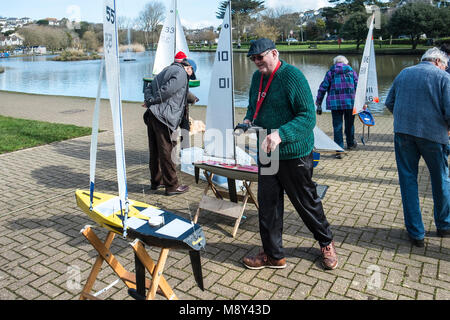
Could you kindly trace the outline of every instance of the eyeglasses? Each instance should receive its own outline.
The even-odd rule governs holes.
[[[248,58],[253,62],[257,60],[258,61],[262,60],[265,56],[269,54],[272,50],[269,50],[261,54],[257,55],[252,55],[252,56]]]

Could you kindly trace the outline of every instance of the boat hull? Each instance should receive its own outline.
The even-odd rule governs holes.
[[[127,237],[133,239],[138,239],[150,246],[155,246],[169,249],[192,250],[198,251],[205,247],[206,241],[203,231],[200,225],[193,223],[189,220],[172,213],[139,201],[129,200],[129,208],[127,224]],[[119,235],[123,235],[123,222],[124,216],[119,207],[114,205],[118,197],[113,195],[94,192],[92,211],[90,208],[90,199],[88,190],[77,190],[75,194],[77,203],[80,208],[84,212],[99,225]],[[152,220],[157,217],[163,217],[164,224],[156,226],[149,225]],[[145,213],[150,210],[153,211],[151,214]],[[155,212],[161,212],[156,215]]]

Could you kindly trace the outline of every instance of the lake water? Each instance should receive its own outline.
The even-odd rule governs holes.
[[[0,75],[0,90],[4,90],[29,93],[70,96],[96,97],[100,65],[100,61],[62,62],[51,61],[52,56],[37,56],[35,57],[27,57],[0,59],[0,66],[5,67],[6,71]],[[146,52],[133,55],[136,61],[130,62],[121,62],[121,81],[122,99],[132,101],[143,101],[142,84],[142,78],[151,74],[154,56],[154,52]],[[281,53],[281,59],[299,68],[305,74],[315,99],[320,84],[329,68],[335,55],[321,54]],[[380,55],[376,57],[380,101],[384,102],[392,82],[401,70],[408,66],[416,64],[419,60],[419,56]],[[248,59],[244,53],[234,53],[235,77],[235,106],[240,107],[246,107],[251,76],[256,69],[253,62]],[[198,104],[207,105],[209,84],[215,52],[191,52],[191,58],[195,60],[198,68],[197,76],[201,81],[201,87],[190,89],[200,100]],[[351,66],[358,72],[361,55],[346,55]],[[373,113],[383,112],[384,104],[370,106]],[[103,79],[102,94],[103,99],[108,97],[106,82]]]

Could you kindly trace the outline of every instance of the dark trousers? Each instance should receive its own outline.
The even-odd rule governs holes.
[[[284,254],[282,244],[282,240],[284,205],[284,191],[285,191],[296,210],[307,227],[313,234],[314,238],[319,241],[321,247],[327,246],[333,239],[329,224],[325,216],[320,198],[317,193],[316,186],[312,180],[313,168],[313,155],[311,154],[301,158],[289,160],[280,160],[278,173],[271,175],[264,175],[258,174],[258,193],[260,234],[263,246],[264,252],[276,260],[284,258]]]
[[[152,112],[148,111],[144,116],[144,121],[147,126],[150,160],[149,164],[151,179],[151,184],[157,186],[161,184],[165,185],[166,191],[170,192],[175,191],[178,186],[178,180],[176,172],[176,166],[171,158],[173,149],[176,145],[176,141],[172,141],[171,138],[172,131],[155,117]]]
[[[351,147],[355,144],[354,137],[354,120],[355,116],[352,114],[353,110],[351,109],[344,110],[331,110],[332,116],[332,120],[334,135],[334,141],[340,146],[344,149],[343,130],[343,125],[345,122],[345,128],[344,130],[346,139],[347,147]]]

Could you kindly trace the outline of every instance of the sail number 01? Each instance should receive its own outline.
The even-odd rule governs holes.
[[[112,25],[113,24],[115,23],[115,10],[111,8],[108,6],[106,6],[106,18],[109,23],[110,21]]]

